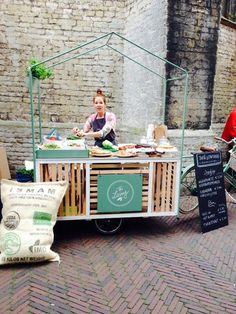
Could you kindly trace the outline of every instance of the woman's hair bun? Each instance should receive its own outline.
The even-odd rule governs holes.
[[[97,89],[96,94],[93,98],[93,103],[95,103],[96,96],[97,97],[101,97],[106,105],[106,98],[102,90],[101,89]]]
[[[103,93],[101,89],[97,89],[97,95],[103,95]]]

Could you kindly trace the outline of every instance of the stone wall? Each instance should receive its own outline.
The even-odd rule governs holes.
[[[153,73],[143,68],[128,59],[124,59],[124,83],[123,90],[124,94],[123,109],[123,123],[122,125],[125,139],[125,133],[131,141],[140,141],[140,136],[146,134],[147,125],[151,123],[158,124],[163,121],[163,81],[161,77],[165,77],[165,62],[157,57],[166,58],[166,52],[167,15],[167,4],[165,1],[151,0],[140,0],[136,1],[132,0],[127,0],[126,5],[124,35],[136,44],[140,46],[141,48],[135,46],[129,43],[125,42],[124,47],[125,52],[128,56],[156,73]],[[155,57],[142,50],[143,46],[157,56]]]
[[[167,58],[188,71],[190,76],[187,112],[187,128],[202,129],[201,133],[193,131],[187,134],[185,144],[186,150],[208,142],[215,130],[221,130],[224,118],[231,105],[235,107],[235,58],[233,54],[235,42],[235,30],[220,24],[220,0],[208,1],[126,0],[65,1],[27,0],[4,0],[0,5],[0,45],[1,49],[0,74],[0,145],[6,147],[11,171],[14,176],[15,169],[22,166],[25,159],[32,159],[31,128],[29,95],[25,82],[28,61],[33,56],[42,60],[74,47],[79,49],[64,56],[69,58],[93,48],[95,53],[86,54],[86,58],[74,59],[54,67],[54,78],[46,80],[41,84],[41,107],[43,123],[43,134],[47,134],[55,126],[63,136],[67,134],[74,125],[81,126],[86,118],[92,111],[92,97],[99,86],[107,94],[108,108],[116,113],[118,122],[118,136],[121,141],[137,141],[145,131],[147,124],[161,122],[165,113],[163,109],[163,76],[172,77],[181,72],[158,59],[154,58],[138,49],[134,49],[127,42],[113,38],[109,43],[114,47],[121,45],[126,54],[160,75],[154,75],[111,49],[97,48],[103,43],[102,39],[82,48],[82,44],[111,32],[120,34],[163,58]],[[172,129],[182,124],[183,84],[182,80],[167,85],[167,105],[166,120]],[[171,141],[179,141],[180,133],[170,130]],[[35,97],[34,112],[36,123],[38,118],[37,100]],[[231,52],[227,53],[223,47],[227,45]],[[38,128],[34,133],[38,140]],[[227,104],[222,110],[222,103]],[[215,69],[216,73],[215,86],[214,81]]]
[[[212,121],[214,123],[225,123],[226,118],[231,110],[232,108],[236,107],[236,24],[230,23],[222,20],[220,27],[218,47],[217,54],[217,61],[215,81],[214,94],[214,101]]]
[[[199,0],[190,1],[182,0],[178,1],[170,0],[168,10],[168,22],[167,59],[188,71],[189,75],[188,102],[186,121],[186,127],[193,129],[206,129],[210,127],[212,110],[214,81],[216,60],[216,56],[220,15],[220,0],[212,1],[197,1]],[[179,116],[179,109],[181,105],[182,98],[179,98],[179,91],[182,95],[182,85],[175,81],[172,83],[168,84],[168,97],[166,121],[170,128],[175,128],[181,125],[181,119]],[[167,76],[175,75],[176,69],[167,67]]]
[[[25,159],[32,159],[31,135],[29,94],[25,83],[26,71],[30,58],[35,57],[42,60],[64,51],[80,45],[110,32],[122,33],[124,26],[124,1],[117,0],[113,1],[62,1],[7,0],[0,4],[1,59],[0,64],[0,145],[6,147],[11,171],[14,175],[15,168],[22,167]],[[108,110],[112,110],[119,116],[121,108],[122,71],[123,65],[118,54],[100,48],[94,53],[89,54],[87,58],[75,59],[54,68],[54,78],[43,81],[41,85],[41,109],[44,129],[42,133],[46,134],[52,127],[57,127],[63,135],[69,132],[74,125],[82,125],[88,115],[93,112],[92,99],[98,87],[104,89],[108,99]],[[35,119],[38,119],[37,99],[35,99]],[[96,42],[87,49],[97,48]],[[64,56],[70,58],[78,51]],[[79,53],[84,52],[87,48],[79,49]],[[36,130],[36,138],[39,131]]]

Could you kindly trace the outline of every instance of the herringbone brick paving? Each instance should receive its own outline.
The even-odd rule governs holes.
[[[205,314],[236,313],[236,205],[229,204],[229,225],[205,234],[201,233],[198,213],[180,217],[179,221],[175,218],[165,218],[131,219],[125,221],[123,229],[119,234],[112,236],[104,236],[97,234],[91,222],[58,222],[55,229],[55,240],[53,249],[59,253],[61,258],[61,264],[55,262],[38,264],[5,266],[0,269],[0,313],[95,313],[140,314],[144,313]]]

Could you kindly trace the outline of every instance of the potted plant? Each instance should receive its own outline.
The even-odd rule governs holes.
[[[31,70],[32,76],[40,80],[45,80],[43,79],[49,78],[53,76],[53,71],[50,69],[49,68],[48,70],[44,64],[45,63],[37,64],[40,63],[40,61],[34,58],[33,57],[30,61],[30,69],[27,71]]]
[[[33,182],[34,174],[34,170],[32,169],[28,170],[24,167],[25,168],[20,168],[16,170],[16,180],[19,182]]]
[[[51,69],[47,69],[44,63],[39,64],[37,64],[41,62],[33,57],[30,61],[30,66],[27,71],[27,84],[29,88],[29,74],[31,70],[33,82],[33,85],[36,79],[40,80],[44,80],[53,76],[53,72]]]

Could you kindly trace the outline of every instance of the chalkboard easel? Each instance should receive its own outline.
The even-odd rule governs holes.
[[[224,226],[228,225],[228,217],[224,184],[224,178],[222,162],[222,157],[221,152],[207,152],[205,153],[198,153],[194,154],[194,160],[196,177],[198,196],[200,217],[201,221],[201,228],[203,233],[217,229]]]

